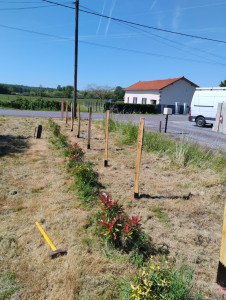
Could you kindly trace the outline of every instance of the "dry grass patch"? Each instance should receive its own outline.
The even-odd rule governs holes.
[[[8,153],[1,157],[0,166],[1,171],[0,234],[4,246],[0,247],[0,269],[3,274],[14,271],[15,277],[13,285],[19,286],[14,293],[14,299],[120,299],[118,292],[122,281],[135,273],[135,269],[121,253],[107,249],[99,243],[89,223],[89,218],[98,209],[94,206],[91,212],[86,211],[70,186],[72,182],[70,175],[66,170],[65,161],[48,141],[49,133],[45,128],[46,120],[22,118],[5,118],[1,120],[1,130],[7,135],[24,136],[28,144],[22,151]],[[194,270],[195,283],[202,293],[212,299],[223,299],[215,292],[215,284],[220,248],[223,210],[225,199],[225,171],[216,174],[213,170],[203,170],[190,166],[183,166],[170,160],[164,156],[160,157],[156,154],[143,152],[140,176],[140,199],[133,200],[134,174],[136,147],[119,144],[115,133],[110,133],[109,152],[109,167],[104,168],[104,133],[99,123],[92,122],[91,150],[87,150],[87,135],[88,121],[82,121],[81,138],[77,139],[75,131],[70,132],[70,126],[58,120],[62,132],[68,136],[71,143],[78,142],[85,153],[85,158],[94,163],[94,169],[99,175],[99,180],[103,186],[102,191],[110,194],[124,206],[129,215],[138,215],[142,218],[144,230],[151,238],[159,254],[168,254],[174,258],[178,267],[185,263]],[[57,247],[68,249],[68,255],[51,261],[48,256],[50,249],[34,224],[38,220]],[[33,128],[40,123],[44,125],[42,140],[32,140]]]
[[[136,155],[136,147],[123,145],[117,142],[118,136],[114,133],[110,133],[109,152],[109,167],[104,168],[103,164],[104,160],[102,149],[104,149],[104,133],[100,124],[92,123],[93,138],[91,140],[91,149],[86,152],[86,158],[95,160],[95,170],[98,171],[99,177],[104,186],[104,191],[112,195],[114,200],[119,200],[125,206],[128,213],[139,215],[143,221],[145,232],[149,234],[157,248],[163,253],[168,252],[175,258],[178,268],[183,262],[194,270],[194,277],[198,288],[211,299],[221,299],[215,289],[215,285],[221,239],[222,221],[226,190],[225,186],[226,170],[219,173],[209,169],[202,169],[192,166],[183,166],[170,160],[164,156],[160,157],[156,154],[143,152],[140,176],[140,193],[141,197],[138,201],[133,199],[134,176],[134,170]],[[67,127],[62,123],[62,127],[72,140],[78,142],[82,148],[86,151],[87,138],[76,139],[73,133],[69,132]],[[88,121],[82,121],[82,137],[87,131]]]
[[[1,126],[5,134],[24,135],[28,141],[27,149],[12,155],[8,153],[3,156],[0,162],[0,168],[2,172],[1,182],[0,225],[0,270],[1,274],[7,274],[14,271],[16,283],[11,283],[17,287],[12,292],[14,299],[89,299],[101,297],[105,299],[116,299],[119,291],[116,287],[120,278],[134,273],[135,269],[129,264],[115,261],[114,263],[103,253],[98,244],[94,242],[90,245],[84,243],[87,233],[84,227],[87,223],[87,218],[90,213],[82,208],[75,194],[69,187],[71,180],[66,168],[65,161],[48,141],[48,132],[45,128],[46,120],[37,119],[5,118]],[[69,251],[66,256],[51,261],[48,254],[51,250],[34,223],[37,219],[58,249],[63,247]],[[32,136],[34,128],[38,123],[43,125],[42,139],[34,140]],[[111,281],[111,274],[116,274]],[[2,293],[6,285],[4,287],[0,286]],[[91,241],[95,238],[90,236]]]

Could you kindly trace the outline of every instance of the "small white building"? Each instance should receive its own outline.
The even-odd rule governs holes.
[[[124,89],[125,90],[124,103],[145,104],[156,104],[162,107],[175,107],[177,112],[180,106],[186,107],[190,106],[192,98],[196,88],[198,86],[184,77],[177,78],[167,79],[162,80],[146,81],[140,81]]]

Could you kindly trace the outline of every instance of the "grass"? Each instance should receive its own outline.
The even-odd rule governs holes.
[[[168,216],[164,213],[162,208],[158,206],[153,206],[155,207],[151,207],[151,210],[154,214],[160,221],[161,222],[166,225],[170,224],[169,223],[169,219]]]
[[[144,151],[148,152],[157,153],[160,157],[165,155],[169,157],[172,163],[180,165],[184,167],[193,166],[197,168],[206,169],[210,168],[218,172],[221,172],[226,169],[226,154],[220,152],[216,153],[209,149],[201,146],[197,144],[193,144],[184,138],[178,139],[170,139],[159,133],[154,132],[150,132],[144,131],[143,147]],[[111,119],[109,123],[109,131],[117,133],[119,145],[136,145],[137,141],[138,131],[138,126],[131,123],[122,123],[115,121]]]
[[[7,153],[0,162],[2,172],[0,180],[2,188],[1,194],[0,229],[0,236],[4,236],[4,247],[0,247],[1,256],[0,273],[14,272],[19,286],[24,287],[17,291],[21,299],[39,298],[48,299],[52,297],[56,299],[130,299],[131,292],[130,283],[137,286],[136,266],[142,266],[142,259],[135,252],[127,254],[109,247],[97,237],[92,219],[98,209],[98,205],[90,205],[89,211],[81,202],[80,195],[71,191],[69,187],[72,183],[77,191],[77,183],[67,170],[68,156],[64,157],[59,155],[62,148],[53,147],[48,141],[50,133],[44,123],[42,139],[36,140],[32,138],[32,130],[37,122],[42,123],[41,119],[27,119],[6,117],[2,127],[5,134],[20,135],[22,131],[26,136],[30,136],[27,150],[14,154],[19,165],[15,169],[15,158]],[[80,146],[84,151],[84,162],[92,161],[92,170],[98,173],[98,180],[105,186],[104,190],[122,203],[129,215],[139,215],[142,219],[142,226],[158,250],[163,245],[167,245],[171,256],[176,258],[176,264],[170,271],[177,273],[183,261],[196,271],[193,275],[199,289],[211,299],[219,299],[213,287],[216,275],[216,267],[219,260],[219,248],[222,225],[222,208],[224,204],[225,182],[223,175],[207,168],[200,171],[195,169],[190,170],[181,163],[171,161],[167,155],[143,151],[140,178],[140,191],[144,195],[138,200],[132,199],[136,150],[136,143],[119,147],[114,134],[110,134],[109,153],[109,167],[103,168],[103,133],[94,121],[92,125],[91,149],[86,152],[87,139],[83,137],[78,140],[70,130],[70,126],[59,120],[60,132],[66,136],[69,144],[79,141]],[[39,221],[57,247],[68,250],[68,255],[57,258],[57,261],[51,261],[48,256],[50,249],[34,225],[35,220]],[[193,192],[189,200],[166,198],[159,200],[157,205],[155,196],[178,196]],[[87,132],[88,122],[82,121],[82,135]],[[157,206],[156,217],[146,208]],[[188,219],[198,224],[201,229],[197,230]],[[179,284],[174,286],[175,291],[181,289]],[[216,194],[220,196],[216,201],[212,199]],[[187,271],[182,274],[182,278],[187,278]],[[162,225],[168,222],[170,230]],[[214,237],[217,243],[208,237]],[[15,189],[18,194],[11,194]],[[23,209],[16,209],[19,204]],[[201,236],[197,246],[197,240]]]
[[[39,119],[39,123],[43,124],[43,131],[41,139],[34,140],[31,133],[38,119],[14,118],[6,117],[3,126],[5,134],[13,133],[15,135],[21,134],[24,126],[23,134],[30,136],[29,140],[29,148],[24,152],[16,154],[20,164],[15,171],[14,158],[7,153],[0,162],[0,168],[3,172],[0,181],[2,188],[0,198],[0,267],[1,299],[11,298],[32,299],[52,299],[119,299],[119,284],[122,278],[126,278],[135,272],[135,268],[119,252],[117,259],[113,260],[103,254],[102,245],[92,231],[88,232],[83,228],[88,217],[95,213],[85,209],[78,194],[70,191],[69,187],[73,180],[66,168],[67,158],[58,155],[61,149],[57,150],[48,141],[50,133],[47,129],[47,125]],[[43,228],[57,247],[68,250],[68,254],[53,261],[48,257],[51,249],[35,226],[36,219],[40,222]],[[23,210],[16,210],[19,201],[24,208]],[[11,194],[12,190],[16,190],[17,194]],[[14,271],[16,281],[11,275]],[[91,207],[95,212],[95,207]]]
[[[139,271],[136,282],[135,284],[131,284],[131,290],[130,297],[136,300],[153,300],[157,299],[168,300],[202,300],[204,299],[198,292],[197,296],[192,296],[191,293],[193,273],[189,270],[182,266],[178,272],[174,268],[173,263],[167,260],[166,259],[159,263],[157,263],[151,258],[149,262],[144,265]]]
[[[86,204],[87,207],[90,207],[91,203],[92,205],[97,198],[99,190],[100,185],[98,181],[98,174],[93,170],[93,166],[91,162],[84,162],[84,154],[82,150],[76,142],[74,145],[69,146],[68,140],[67,136],[61,133],[59,125],[50,119],[49,118],[48,126],[52,133],[50,140],[57,149],[61,149],[64,155],[69,158],[68,164],[68,168],[71,172],[71,173],[75,180],[75,184],[73,185],[77,191],[80,198],[82,202]]]
[[[11,272],[6,272],[0,275],[0,300],[8,299],[9,298],[15,294],[19,289],[18,285],[16,284],[16,280],[15,273]]]

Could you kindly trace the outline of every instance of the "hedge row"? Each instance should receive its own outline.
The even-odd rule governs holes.
[[[0,100],[0,106],[3,107],[19,109],[26,110],[50,110],[59,111],[61,108],[61,102],[60,100],[56,101],[57,100],[39,98],[33,99],[29,99],[22,97],[17,97],[16,99],[12,100]]]
[[[129,113],[129,114],[133,113],[137,113],[146,114],[144,113],[153,114],[157,114],[158,109],[158,105],[152,104],[148,105],[144,104],[136,104],[118,103],[105,103],[104,106],[105,111],[108,110],[110,110],[115,113]]]

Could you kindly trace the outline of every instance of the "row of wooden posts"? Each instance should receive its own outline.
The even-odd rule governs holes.
[[[139,175],[141,159],[143,141],[144,127],[145,119],[140,117],[139,131],[137,143],[137,154],[135,172],[134,196],[134,198],[138,199],[139,197]],[[105,128],[105,141],[104,162],[104,167],[108,167],[108,155],[109,133],[109,125],[110,111],[108,110],[106,111]],[[87,149],[90,149],[91,133],[92,108],[90,105],[89,110],[88,132]],[[80,114],[80,106],[78,103],[77,108],[77,119],[78,123],[77,132],[77,138],[81,137],[80,136],[81,121]],[[71,103],[71,131],[73,131],[74,121],[73,103],[72,105]],[[66,102],[65,111],[65,119],[66,125],[68,122],[68,102]],[[64,103],[62,100],[61,105],[61,119],[63,122],[64,108]]]
[[[217,278],[217,282],[221,287],[226,288],[226,205],[225,203],[224,213],[223,226],[221,246],[220,254],[220,258],[218,267]],[[139,176],[141,159],[143,142],[145,118],[140,118],[139,126],[139,130],[137,142],[137,153],[135,170],[134,199],[139,199]],[[104,163],[104,167],[108,167],[108,152],[109,130],[109,123],[110,111],[108,110],[106,111],[105,128],[105,140]],[[87,149],[90,149],[91,130],[92,108],[93,107],[89,107],[89,113],[88,134]],[[77,113],[78,125],[77,138],[81,137],[80,136],[80,106],[78,103],[77,108]],[[71,131],[73,131],[74,117],[73,109],[73,105],[71,103]],[[66,101],[65,118],[67,124],[68,121],[68,104]],[[62,102],[61,109],[61,120],[63,120],[63,116],[64,106]]]

